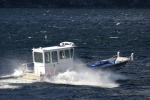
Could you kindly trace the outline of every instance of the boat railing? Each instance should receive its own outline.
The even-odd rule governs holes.
[[[27,73],[31,73],[34,72],[34,63],[32,62],[30,63],[28,63],[22,64],[22,68],[23,72]]]
[[[131,53],[131,55],[124,58],[129,58],[130,61],[133,61],[134,59],[134,53]],[[114,57],[108,58],[111,59],[118,59],[116,58],[121,56],[117,54],[117,55],[112,56]]]
[[[117,55],[115,55],[112,57],[105,60],[107,60],[111,61],[112,59],[112,61],[117,59]]]

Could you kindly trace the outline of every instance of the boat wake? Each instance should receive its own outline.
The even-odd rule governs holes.
[[[0,89],[12,89],[21,88],[23,83],[26,83],[27,84],[35,82],[36,81],[30,80],[28,80],[20,78],[19,77],[24,74],[23,73],[21,70],[15,70],[13,74],[10,75],[0,76]]]
[[[47,82],[55,84],[62,84],[79,85],[93,86],[95,87],[112,88],[119,87],[119,83],[115,82],[118,80],[125,80],[126,78],[126,77],[119,74],[108,71],[97,70],[93,70],[84,66],[86,65],[80,62],[76,62],[75,67],[77,67],[73,70],[67,70],[66,72],[60,73],[54,76],[46,78],[45,79],[44,81]],[[10,75],[0,76],[0,89],[12,89],[21,88],[23,85],[23,83],[28,84],[33,83],[38,81],[34,80],[30,80],[21,78],[20,76],[24,75],[23,74],[22,70],[18,69],[19,70],[14,70],[14,73]]]
[[[119,84],[114,81],[119,80],[125,79],[125,77],[123,76],[114,74],[110,72],[104,72],[100,71],[95,73],[96,72],[86,72],[82,73],[74,71],[69,71],[69,70],[63,73],[61,73],[56,76],[54,76],[51,78],[46,79],[47,82],[58,84],[64,84],[79,85],[84,85],[93,86],[107,88],[112,88],[119,87]]]
[[[112,88],[119,87],[119,83],[116,83],[117,80],[125,80],[126,78],[125,76],[118,74],[108,71],[104,71],[100,70],[99,71],[93,70],[83,67],[81,69],[81,65],[80,68],[76,68],[78,69],[73,71],[67,70],[67,71],[63,73],[59,73],[59,74],[50,78],[47,78],[46,81],[47,82],[58,84],[62,84],[79,85],[83,85],[92,86],[99,87],[108,88]]]

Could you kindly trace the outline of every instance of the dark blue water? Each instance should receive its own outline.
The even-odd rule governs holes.
[[[144,9],[2,9],[1,7],[0,12],[0,77],[0,100],[34,100],[49,99],[47,100],[56,99],[86,99],[119,100],[149,100],[150,98],[150,32],[150,10]],[[110,73],[108,72],[105,73],[110,75],[107,81],[109,80],[109,84],[107,86],[103,86],[107,83],[103,73],[99,80],[95,77],[99,83],[102,83],[102,85],[98,86],[88,84],[91,79],[84,84],[80,84],[82,79],[80,81],[80,76],[78,76],[79,84],[76,84],[76,80],[72,82],[77,85],[71,85],[63,82],[59,84],[48,82],[34,82],[21,80],[14,77],[14,70],[17,70],[22,63],[31,62],[32,60],[32,53],[31,49],[34,47],[41,47],[58,45],[61,41],[69,41],[74,42],[77,46],[75,53],[76,57],[74,58],[85,64],[92,61],[103,59],[110,57],[116,54],[117,51],[120,51],[123,56],[129,56],[133,51],[134,55],[134,64],[130,63],[117,72]],[[120,74],[128,78],[125,80],[112,80],[115,78],[110,78],[110,76],[114,76],[114,73],[118,78]],[[47,39],[43,38],[47,35]],[[80,73],[79,75],[85,76]],[[111,87],[112,83],[114,85]]]

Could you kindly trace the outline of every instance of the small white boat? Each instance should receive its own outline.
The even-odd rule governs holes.
[[[108,59],[103,60],[94,62],[87,64],[88,67],[92,68],[105,69],[118,70],[119,69],[127,63],[127,62],[132,61],[133,61],[133,54],[132,52],[130,57],[122,57],[120,56],[120,52],[117,52],[117,55],[112,57]]]
[[[31,63],[23,64],[23,71],[24,73],[23,78],[25,78],[35,80],[41,80],[41,77],[44,76],[51,76],[57,74],[61,72],[65,72],[67,69],[71,69],[73,68],[73,64],[74,48],[75,46],[73,42],[63,42],[59,44],[61,45],[59,46],[46,47],[42,48],[43,47],[37,48],[33,48],[32,50],[33,62]]]

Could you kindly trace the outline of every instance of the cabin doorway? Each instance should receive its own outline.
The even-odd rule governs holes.
[[[58,55],[57,51],[54,51],[50,52],[45,52],[45,74],[49,76],[50,75],[56,74],[57,73],[58,65]]]

